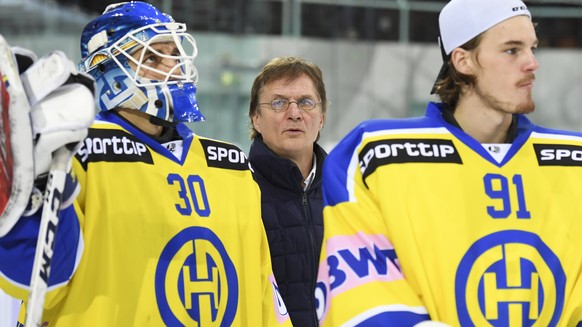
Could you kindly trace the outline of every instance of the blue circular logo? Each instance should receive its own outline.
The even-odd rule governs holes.
[[[232,324],[235,316],[238,303],[238,279],[235,267],[221,241],[210,229],[202,227],[190,227],[183,230],[171,239],[162,252],[156,269],[155,280],[155,291],[159,310],[163,321],[167,326],[193,325],[204,326],[213,325],[228,326]]]
[[[465,326],[508,326],[512,325],[529,326],[534,324],[546,326],[553,326],[557,324],[563,309],[566,277],[559,259],[537,234],[516,230],[508,230],[487,235],[473,244],[462,259],[457,271],[455,284],[456,302],[460,325]]]

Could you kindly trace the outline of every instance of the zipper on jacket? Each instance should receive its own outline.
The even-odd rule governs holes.
[[[310,209],[307,196],[307,192],[303,191],[301,200],[304,214],[306,232],[308,236],[310,259],[313,268],[312,273],[313,278],[310,281],[310,289],[315,293],[315,281],[317,278],[317,271],[318,263],[316,259],[315,246],[316,245],[315,238],[313,230],[314,225],[313,220],[311,216]],[[318,326],[318,322],[314,300],[314,295],[313,293],[310,301],[314,314],[313,318],[314,322],[314,326]]]

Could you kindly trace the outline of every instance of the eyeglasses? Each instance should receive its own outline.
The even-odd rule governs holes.
[[[281,112],[286,111],[289,107],[291,103],[295,103],[298,107],[300,109],[304,111],[310,111],[316,108],[317,105],[321,103],[309,98],[301,98],[295,101],[290,101],[287,99],[276,99],[268,103],[259,103],[259,105],[270,105],[272,109],[276,112]]]

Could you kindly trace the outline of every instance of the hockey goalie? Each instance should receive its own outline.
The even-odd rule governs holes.
[[[71,170],[71,161],[80,141],[84,139],[95,114],[94,103],[94,80],[88,75],[77,72],[74,65],[63,52],[55,51],[39,58],[29,50],[9,46],[0,34],[0,71],[2,78],[0,90],[0,238],[4,239],[0,252],[1,258],[0,286],[12,295],[10,283],[16,282],[14,276],[22,276],[23,272],[7,270],[11,263],[20,262],[23,258],[34,256],[28,301],[27,326],[37,325],[42,314],[44,299],[47,289],[53,250],[53,242],[58,226],[58,211],[70,205],[79,189]],[[22,244],[21,238],[27,224],[35,224],[39,227],[30,230],[40,230],[36,247]],[[28,315],[37,316],[28,320]],[[31,219],[35,215],[41,219]],[[21,252],[13,248],[22,248]]]

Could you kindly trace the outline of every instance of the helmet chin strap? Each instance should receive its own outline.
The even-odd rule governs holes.
[[[177,125],[179,123],[177,122],[172,122],[161,119],[155,116],[150,115],[149,118],[149,122],[155,125],[156,125],[164,127],[173,127]]]
[[[150,117],[150,123],[158,126],[167,127],[174,127],[179,124],[177,123],[179,122],[173,122],[160,118],[156,116],[149,115]],[[173,108],[169,108],[170,112],[170,114],[168,118],[173,121],[174,114],[174,110]]]

